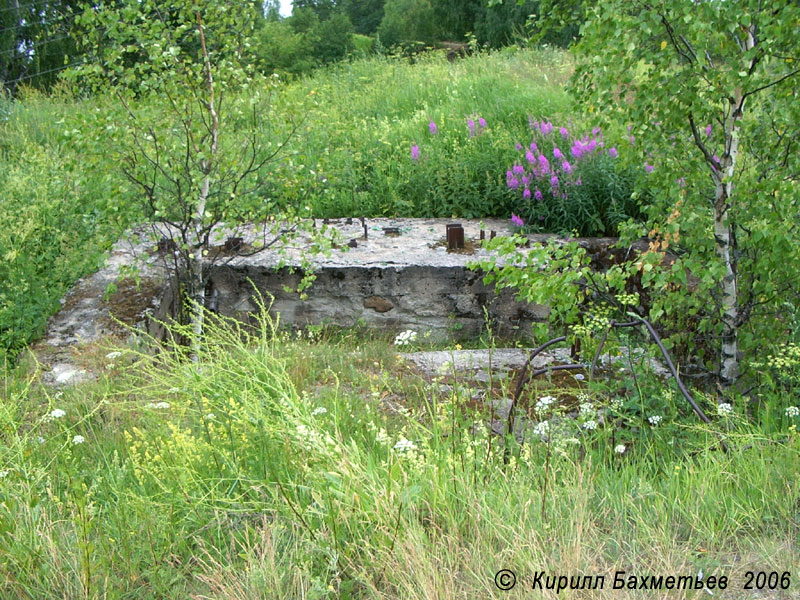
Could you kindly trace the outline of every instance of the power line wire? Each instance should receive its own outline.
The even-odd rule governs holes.
[[[19,10],[20,11],[37,5],[37,2],[30,2],[30,3],[17,6],[13,6],[2,9],[0,9],[0,13]]]
[[[17,83],[51,73],[64,70],[71,67],[83,64],[88,61],[84,60],[80,60],[61,67],[56,68],[43,71],[33,74],[9,80],[4,83]]]
[[[40,41],[33,42],[33,49],[35,53],[36,46],[40,45],[44,45],[55,42],[67,39],[71,39],[73,36],[62,36],[60,37],[50,38],[46,38]],[[8,50],[0,51],[0,55],[7,54],[12,54],[19,51],[13,48]]]

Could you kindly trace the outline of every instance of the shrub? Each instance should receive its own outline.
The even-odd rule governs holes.
[[[615,146],[607,145],[600,129],[594,128],[589,135],[574,136],[565,126],[557,127],[548,121],[531,121],[533,139],[527,147],[518,144],[517,148],[522,156],[506,173],[506,186],[521,193],[521,200],[513,211],[524,219],[529,230],[575,232],[583,236],[616,235],[618,225],[629,218],[641,216],[638,203],[632,199],[636,173],[629,167],[618,164],[618,151]]]

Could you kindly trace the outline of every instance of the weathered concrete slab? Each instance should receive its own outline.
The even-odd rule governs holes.
[[[498,291],[482,282],[482,273],[468,270],[467,264],[490,255],[480,244],[480,234],[506,236],[513,233],[509,221],[491,220],[399,219],[341,219],[315,225],[334,234],[339,246],[327,255],[309,254],[310,237],[304,234],[279,251],[276,247],[250,256],[227,255],[211,269],[212,292],[217,310],[224,315],[244,319],[257,308],[254,291],[274,299],[270,308],[284,326],[304,326],[312,324],[362,325],[393,330],[411,329],[430,333],[432,338],[466,338],[479,335],[490,319],[494,333],[508,336],[527,331],[531,323],[548,318],[548,307],[517,302],[511,290]],[[71,348],[114,334],[126,334],[117,321],[130,325],[142,324],[158,310],[171,269],[171,254],[157,249],[153,240],[170,234],[152,225],[136,230],[115,245],[103,269],[80,280],[62,301],[63,309],[51,319],[44,339],[34,348],[49,364],[70,363]],[[457,251],[446,249],[446,225],[455,222],[463,224],[467,249]],[[296,271],[309,259],[317,279],[306,292],[308,299],[303,301],[298,293],[285,290],[296,289],[302,275]],[[613,239],[578,240],[598,256],[608,251]],[[245,248],[251,249],[259,236],[259,228],[237,229]],[[545,242],[551,235],[529,235],[531,242]],[[133,279],[130,268],[135,265],[138,271]],[[221,229],[219,238],[223,241],[227,232]]]

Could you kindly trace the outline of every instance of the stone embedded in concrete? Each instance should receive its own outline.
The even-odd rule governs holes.
[[[363,304],[364,308],[372,309],[379,313],[384,313],[392,310],[394,306],[391,301],[379,296],[370,296],[364,299]]]

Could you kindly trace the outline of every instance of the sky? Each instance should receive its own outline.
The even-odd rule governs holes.
[[[292,7],[292,0],[280,0],[280,6],[281,4],[280,13],[283,16],[287,16],[291,15]]]

